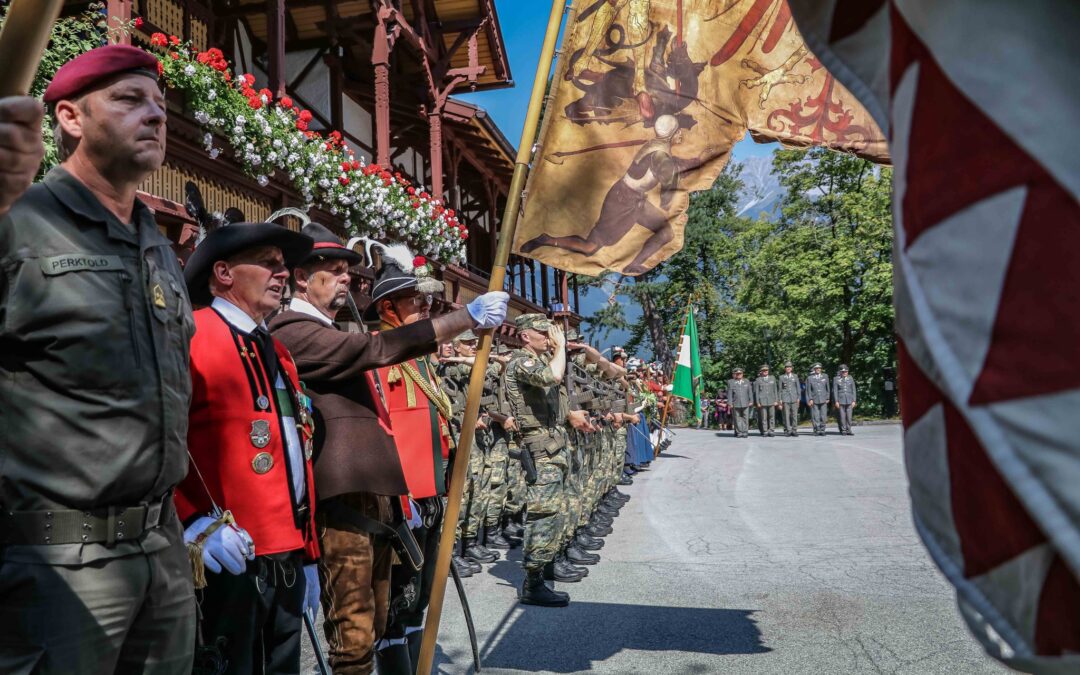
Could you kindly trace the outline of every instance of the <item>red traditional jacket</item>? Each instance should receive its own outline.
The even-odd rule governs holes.
[[[418,499],[445,494],[445,463],[449,456],[449,426],[427,394],[436,393],[449,405],[434,373],[434,368],[425,355],[393,366],[379,368],[377,376],[384,388],[388,410],[398,452],[411,497]],[[414,378],[417,374],[425,386],[419,385]]]
[[[190,407],[188,445],[193,463],[186,478],[177,488],[175,495],[177,511],[182,521],[211,511],[212,503],[232,512],[238,526],[246,530],[254,540],[257,556],[303,549],[309,561],[319,557],[314,525],[315,492],[310,455],[313,428],[300,387],[295,364],[287,349],[276,338],[273,342],[298,427],[297,432],[305,450],[306,497],[298,506],[290,476],[282,416],[276,391],[259,354],[258,344],[252,337],[234,329],[211,307],[194,312],[196,333],[191,343],[192,402]]]

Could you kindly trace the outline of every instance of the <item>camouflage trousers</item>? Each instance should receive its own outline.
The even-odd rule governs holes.
[[[458,521],[459,536],[467,539],[477,537],[485,506],[481,487],[485,464],[485,453],[483,448],[482,431],[477,429],[477,437],[474,441],[469,457],[468,476],[464,487]]]
[[[579,438],[568,447],[569,459],[569,468],[564,491],[564,509],[566,516],[563,524],[562,543],[567,544],[574,535],[574,532],[578,526],[582,513],[585,508],[583,482],[583,469],[584,449]]]
[[[512,516],[521,512],[525,506],[527,497],[527,486],[520,460],[512,457],[508,457],[507,470],[507,491],[503,506],[504,513]],[[525,452],[515,444],[514,448],[515,452]]]
[[[503,437],[497,437],[493,445],[485,458],[485,464],[480,489],[484,501],[483,524],[486,528],[491,528],[499,525],[508,490],[508,464],[509,460],[507,440]]]
[[[569,449],[564,449],[549,457],[534,457],[537,475],[536,481],[527,487],[527,512],[523,548],[523,566],[528,571],[539,571],[548,563],[553,561],[558,551],[562,548],[566,519],[566,487],[570,464]]]

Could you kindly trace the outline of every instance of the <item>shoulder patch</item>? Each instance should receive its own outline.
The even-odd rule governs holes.
[[[525,368],[529,368],[533,367],[535,362],[531,359],[526,359],[523,364]]]

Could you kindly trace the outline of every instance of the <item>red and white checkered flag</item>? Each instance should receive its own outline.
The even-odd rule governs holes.
[[[1075,44],[1080,8],[1077,0],[789,0],[799,29],[818,58],[864,105],[888,134],[894,166],[895,278],[906,458],[916,527],[937,564],[956,587],[961,613],[989,653],[1012,666],[1028,670],[1080,673],[1080,421],[1080,240],[1080,131],[1080,53]]]

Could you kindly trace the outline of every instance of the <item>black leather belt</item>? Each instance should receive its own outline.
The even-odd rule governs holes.
[[[121,541],[136,540],[147,531],[158,527],[165,521],[172,508],[172,491],[159,498],[134,506],[123,507],[117,506],[83,511],[58,509],[37,511],[0,511],[0,541],[8,545],[50,545],[103,543],[110,547]]]

